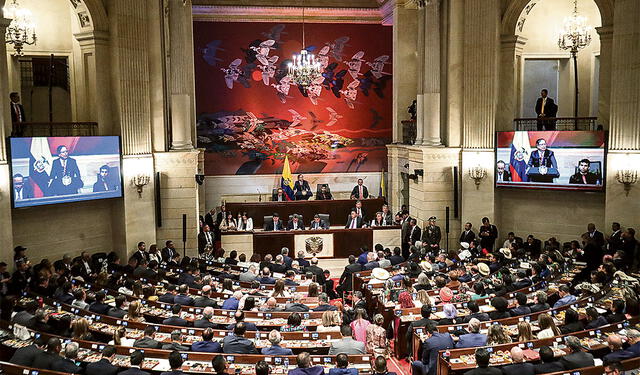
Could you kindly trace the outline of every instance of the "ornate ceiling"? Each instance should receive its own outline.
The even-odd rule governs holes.
[[[261,7],[302,7],[303,0],[192,0],[193,6],[238,6]],[[387,0],[304,0],[304,7],[332,8],[378,8]]]

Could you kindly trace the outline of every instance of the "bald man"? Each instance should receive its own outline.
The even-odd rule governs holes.
[[[502,370],[505,375],[534,375],[535,373],[533,364],[524,361],[524,357],[522,349],[518,346],[514,346],[511,350],[511,355],[513,364],[503,367]]]
[[[604,356],[603,361],[605,364],[608,363],[621,361],[635,356],[631,351],[624,350],[622,349],[623,343],[622,337],[616,334],[611,334],[607,339],[607,343],[611,353]]]

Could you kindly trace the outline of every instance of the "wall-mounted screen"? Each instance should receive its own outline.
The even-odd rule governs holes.
[[[122,197],[121,157],[119,136],[90,136],[88,137],[40,137],[10,138],[10,158],[12,178],[12,203],[15,208],[51,204],[120,197]]]
[[[515,187],[602,191],[605,179],[605,145],[606,133],[602,131],[513,131],[509,132],[497,132],[496,139],[496,151],[495,182],[497,187]]]

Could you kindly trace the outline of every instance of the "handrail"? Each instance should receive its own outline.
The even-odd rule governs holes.
[[[539,118],[528,117],[524,118],[514,118],[514,130],[519,131],[530,131],[553,130],[567,131],[584,130],[594,131],[597,130],[602,130],[602,126],[597,124],[598,117],[547,117]]]
[[[98,122],[78,121],[80,122],[31,122],[13,123],[12,136],[17,137],[50,136],[93,136],[98,134]]]

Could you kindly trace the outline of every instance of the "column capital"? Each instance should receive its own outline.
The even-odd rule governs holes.
[[[513,49],[517,52],[521,53],[528,40],[525,36],[517,35],[513,34],[509,35],[502,34],[500,38],[501,48],[504,50]]]
[[[598,34],[600,37],[601,42],[604,41],[611,41],[613,37],[613,31],[614,33],[613,25],[607,25],[603,26],[597,27],[595,29]]]
[[[109,41],[109,33],[102,31],[93,30],[89,31],[75,33],[73,34],[75,39],[78,41],[81,48],[93,46],[97,44],[101,44],[106,45]]]

